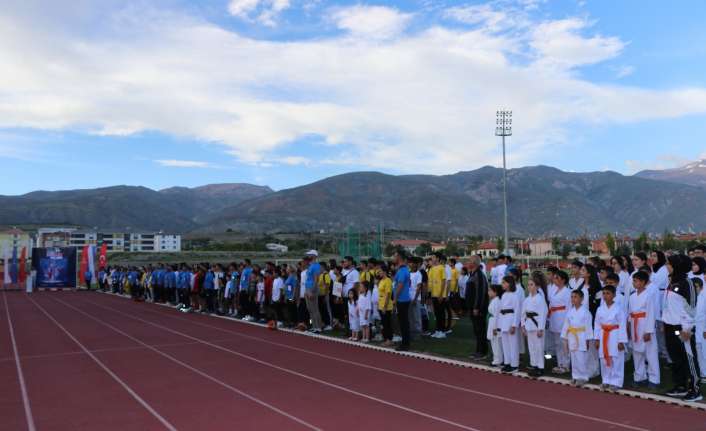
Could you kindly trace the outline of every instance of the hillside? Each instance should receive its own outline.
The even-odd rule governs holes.
[[[690,185],[695,186],[706,187],[706,158],[677,168],[661,170],[644,170],[634,175],[639,177]]]

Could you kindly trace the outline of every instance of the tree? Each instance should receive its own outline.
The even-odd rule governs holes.
[[[579,239],[578,244],[575,249],[576,252],[584,256],[588,256],[590,253],[590,241],[585,237],[583,237]]]
[[[503,253],[505,249],[505,243],[504,238],[500,237],[496,239],[496,248],[498,249],[499,253]]]
[[[421,244],[414,250],[414,254],[418,256],[427,256],[431,254],[432,252],[432,247],[430,243],[426,242]]]
[[[616,249],[616,243],[615,239],[611,233],[607,233],[605,243],[608,249],[610,256],[615,255]]]
[[[480,243],[478,240],[474,239],[470,239],[467,245],[466,250],[466,254],[469,255],[473,254],[473,252],[477,250]]]
[[[646,232],[642,232],[639,236],[635,241],[634,244],[634,248],[636,252],[649,252],[650,250],[650,246],[648,237]]]
[[[391,256],[395,254],[396,252],[400,252],[404,250],[404,248],[400,245],[393,245],[392,243],[388,243],[385,247],[384,252],[385,256]]]
[[[560,254],[561,248],[561,242],[560,238],[556,237],[553,237],[552,240],[552,249],[554,254]]]
[[[448,256],[456,256],[461,254],[463,250],[459,247],[457,243],[453,242],[448,242],[445,250],[445,254]]]
[[[625,256],[629,256],[633,253],[632,252],[631,248],[626,244],[621,244],[621,245],[617,247],[615,254],[618,255]]]
[[[679,242],[674,235],[674,234],[665,229],[665,230],[662,236],[662,250],[677,250],[681,248],[680,240]]]
[[[566,259],[569,255],[571,253],[572,249],[571,245],[568,243],[564,243],[561,247],[560,252],[560,256],[564,259]]]

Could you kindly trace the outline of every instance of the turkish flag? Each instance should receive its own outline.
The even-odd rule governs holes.
[[[82,253],[80,266],[79,273],[79,280],[82,286],[85,284],[85,274],[88,269],[88,259],[89,247],[87,244],[83,249]]]
[[[103,243],[101,247],[99,257],[99,269],[105,269],[107,266],[107,244]]]

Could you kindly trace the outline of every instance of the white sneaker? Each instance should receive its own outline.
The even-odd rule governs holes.
[[[434,338],[441,339],[445,339],[446,337],[446,333],[440,331],[438,336]]]
[[[392,339],[392,340],[394,343],[398,343],[402,341],[402,337],[397,335],[394,335]]]
[[[324,327],[323,330],[324,331],[331,331],[333,329],[332,326],[328,325]]]
[[[452,333],[453,332],[450,328],[449,330],[445,331],[446,336],[447,335]]]

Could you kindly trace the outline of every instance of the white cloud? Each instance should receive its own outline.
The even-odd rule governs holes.
[[[279,14],[290,7],[290,0],[231,0],[228,6],[228,10],[231,15],[250,21],[256,21],[264,25],[272,27],[276,26]]]
[[[297,156],[287,156],[278,159],[281,163],[292,166],[301,165],[308,166],[312,164],[311,159],[305,157]]]
[[[628,65],[616,68],[616,77],[620,79],[628,76],[633,74],[635,70],[636,69],[632,66]]]
[[[350,7],[339,9],[332,13],[331,18],[339,28],[350,32],[353,36],[377,39],[388,39],[399,35],[405,28],[412,17],[411,14],[402,13],[393,8],[381,6],[366,6],[358,5]]]
[[[571,141],[567,129],[578,124],[622,123],[706,113],[706,89],[696,87],[661,90],[593,83],[567,71],[618,56],[625,45],[619,38],[593,35],[587,22],[573,18],[518,27],[509,36],[482,25],[466,29],[452,29],[439,25],[406,32],[409,16],[389,8],[372,9],[359,7],[360,14],[338,10],[337,24],[348,31],[345,35],[298,41],[270,41],[251,38],[177,11],[157,11],[141,6],[93,14],[89,25],[66,15],[59,21],[36,26],[37,12],[18,12],[12,8],[0,9],[0,52],[4,53],[0,73],[0,127],[71,131],[108,135],[154,131],[221,145],[225,151],[243,161],[267,167],[304,137],[318,136],[340,156],[327,162],[367,168],[395,169],[403,172],[444,173],[498,163],[497,139],[493,135],[497,107],[514,108],[514,136],[510,141],[510,166],[540,162],[546,150],[557,151]],[[244,5],[232,10],[256,19],[263,7],[260,1],[254,8]],[[518,50],[532,60],[519,65],[512,60]]]
[[[472,25],[480,24],[491,30],[498,30],[510,27],[516,24],[515,19],[505,11],[498,10],[494,8],[489,4],[479,4],[477,5],[459,6],[446,9],[444,12],[444,16],[462,23]]]
[[[166,159],[162,159],[160,160],[155,160],[154,162],[162,166],[168,167],[187,168],[208,168],[213,166],[207,162],[199,161],[184,160]]]

